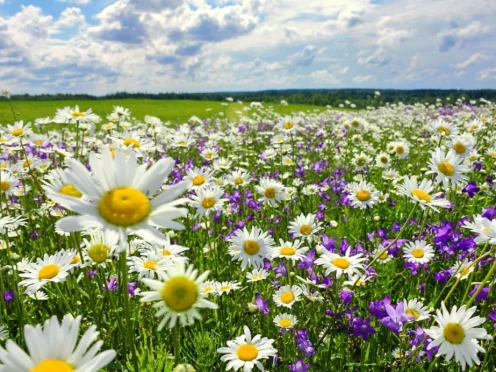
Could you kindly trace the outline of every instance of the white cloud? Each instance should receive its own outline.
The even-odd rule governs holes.
[[[320,55],[325,51],[325,48],[319,48],[314,45],[308,45],[303,48],[303,50],[294,54],[293,54],[288,57],[288,66],[290,70],[297,69],[301,67],[306,67],[312,64],[315,58]]]
[[[91,0],[56,0],[60,2],[73,4],[78,5],[86,5],[91,3]]]
[[[61,14],[59,18],[54,24],[54,31],[57,32],[61,29],[67,28],[71,28],[77,25],[81,25],[85,24],[85,18],[83,13],[80,8],[70,7],[64,10]]]
[[[445,31],[438,34],[439,42],[439,52],[445,52],[461,42],[472,39],[489,31],[490,27],[484,25],[479,21],[474,21],[469,24],[465,27],[461,28],[456,27],[448,31]]]
[[[489,59],[487,56],[479,53],[476,53],[469,58],[463,62],[453,65],[457,69],[464,69],[476,63],[481,61],[485,61]]]
[[[482,70],[479,74],[478,80],[496,80],[496,67],[492,68],[490,68]]]
[[[413,30],[397,30],[390,28],[384,28],[377,31],[380,36],[377,43],[380,47],[397,47],[405,41],[413,36]]]
[[[373,79],[373,75],[360,75],[353,78],[353,81],[358,83],[367,82]]]
[[[359,65],[368,65],[378,67],[387,65],[391,61],[391,57],[389,53],[387,53],[382,49],[378,49],[370,55],[366,55],[366,51],[362,51],[359,53],[359,57],[357,61]]]

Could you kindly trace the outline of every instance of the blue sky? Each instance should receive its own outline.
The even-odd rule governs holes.
[[[434,0],[88,0],[0,0],[0,89],[8,89],[15,93],[83,92],[98,95],[117,91],[168,92],[226,91],[301,88],[458,88],[463,89],[496,88],[496,0]]]

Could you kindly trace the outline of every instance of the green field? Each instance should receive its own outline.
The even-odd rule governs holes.
[[[15,112],[18,117],[26,122],[34,122],[35,118],[53,117],[58,109],[68,106],[73,107],[78,104],[81,112],[90,108],[104,119],[113,110],[113,106],[122,106],[127,108],[132,112],[132,116],[140,120],[146,115],[156,116],[172,123],[180,123],[185,122],[193,116],[208,118],[221,112],[233,121],[238,117],[237,111],[241,111],[250,104],[231,103],[227,106],[223,106],[220,101],[159,100],[131,99],[123,100],[111,100],[77,101],[73,100],[61,101],[11,101]],[[326,107],[297,104],[285,106],[279,104],[267,104],[263,107],[268,108],[272,105],[275,112],[282,114],[290,114],[302,111],[323,111]],[[0,98],[0,124],[13,123],[13,115],[8,101]]]

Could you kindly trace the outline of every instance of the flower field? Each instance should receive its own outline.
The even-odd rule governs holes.
[[[50,117],[27,122],[18,119],[14,102],[9,102],[14,120],[2,123],[0,171],[1,207],[0,232],[0,372],[193,371],[462,371],[493,371],[496,367],[494,336],[496,314],[495,272],[496,268],[495,123],[496,104],[484,100],[468,103],[461,99],[450,104],[388,105],[378,109],[281,114],[256,102],[243,108],[236,120],[214,112],[206,120],[194,116],[180,125],[166,124],[151,111],[142,120],[134,119],[129,109],[116,105],[101,116],[75,106],[56,109]]]

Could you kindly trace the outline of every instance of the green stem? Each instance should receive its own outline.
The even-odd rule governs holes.
[[[181,360],[180,355],[180,347],[179,332],[178,327],[179,329],[179,325],[176,325],[172,330],[173,345],[174,351],[174,356],[175,366],[179,365]]]
[[[126,325],[128,333],[128,340],[132,354],[132,358],[133,364],[135,371],[139,371],[138,366],[138,362],[136,354],[134,339],[135,338],[131,321],[129,307],[128,277],[128,266],[126,260],[126,250],[121,255],[121,263],[122,291],[124,312],[126,320]]]

